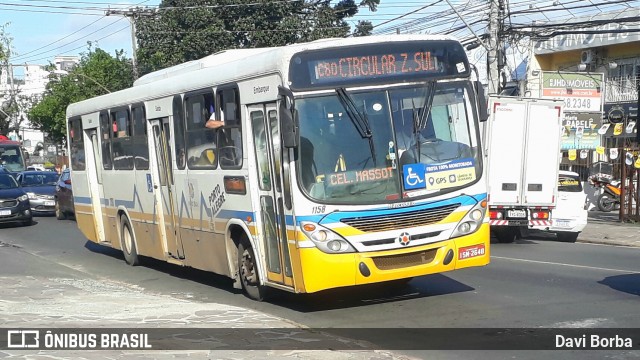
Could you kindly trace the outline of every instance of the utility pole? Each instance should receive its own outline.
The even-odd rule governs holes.
[[[16,103],[16,94],[14,82],[14,74],[13,65],[9,63],[7,68],[8,72],[9,79],[10,85],[10,98],[9,102],[10,106],[15,105]],[[11,127],[11,125],[16,123],[15,114],[14,110],[11,113],[11,117],[8,118],[9,130]],[[14,131],[15,131],[16,137],[19,141],[23,141],[24,136],[20,136],[19,128],[17,125]]]
[[[156,10],[147,8],[136,7],[134,8],[130,8],[126,10],[107,10],[105,14],[106,16],[113,15],[120,15],[129,18],[131,25],[132,54],[133,70],[134,76],[134,80],[138,78],[138,74],[136,54],[137,50],[137,40],[135,28],[135,20],[142,16],[153,16]]]
[[[499,0],[490,0],[489,21],[489,48],[487,54],[488,89],[488,95],[498,94],[500,81],[500,75],[498,63],[498,59],[501,53],[499,50],[501,43],[499,37],[500,7]]]

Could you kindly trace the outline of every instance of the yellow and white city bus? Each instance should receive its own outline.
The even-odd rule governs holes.
[[[226,275],[251,298],[261,300],[269,287],[300,293],[386,281],[403,281],[418,276],[489,264],[489,228],[486,215],[486,189],[478,124],[486,118],[486,102],[478,81],[471,81],[471,69],[461,43],[446,36],[398,35],[323,40],[274,48],[229,50],[143,76],[131,88],[72,104],[66,110],[77,225],[90,241],[122,250],[126,261],[133,266],[143,256]],[[213,130],[204,126],[211,116],[224,121],[224,126]]]

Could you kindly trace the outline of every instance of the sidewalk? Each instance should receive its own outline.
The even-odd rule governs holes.
[[[640,223],[623,223],[619,221],[617,213],[597,213],[589,210],[588,224],[585,229],[578,237],[577,242],[602,244],[609,245],[640,247]]]
[[[72,333],[75,329],[138,328],[158,336],[159,331],[170,336],[161,339],[177,346],[174,350],[38,350],[0,349],[0,359],[35,359],[68,358],[99,359],[171,359],[185,357],[196,359],[262,359],[267,357],[277,359],[366,360],[411,359],[409,357],[386,351],[371,350],[368,344],[319,332],[300,331],[303,326],[290,321],[253,310],[210,302],[199,302],[150,292],[138,287],[93,276],[52,262],[43,257],[32,255],[12,245],[0,242],[0,315],[0,329],[47,329],[65,328]],[[212,337],[194,339],[186,335],[200,329],[214,329]],[[268,349],[275,340],[282,350],[248,350],[244,349]],[[297,350],[301,349],[358,349],[354,350]],[[193,347],[206,350],[189,350]],[[0,339],[5,339],[5,334],[1,334]]]

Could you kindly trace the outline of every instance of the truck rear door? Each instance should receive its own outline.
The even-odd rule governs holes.
[[[492,111],[489,121],[491,121],[489,133],[489,172],[488,176],[490,200],[491,205],[519,205],[522,201],[522,191],[521,186],[524,164],[524,145],[526,125],[527,106],[526,102],[516,102],[510,99],[500,98],[490,99],[490,111]]]
[[[551,101],[533,101],[529,103],[528,116],[528,130],[526,136],[527,144],[525,152],[524,181],[524,203],[529,206],[554,206],[557,195],[557,183],[560,154],[561,107],[559,103]]]

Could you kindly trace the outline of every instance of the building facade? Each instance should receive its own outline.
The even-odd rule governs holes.
[[[13,97],[19,102],[25,102],[20,107],[20,112],[14,115],[16,120],[21,119],[20,130],[6,134],[10,139],[21,141],[26,151],[32,156],[37,150],[42,149],[39,153],[43,155],[50,153],[55,154],[55,147],[48,146],[45,141],[45,136],[43,132],[32,127],[27,114],[28,110],[27,106],[26,99],[39,99],[43,94],[49,79],[50,73],[45,65],[31,64],[15,64],[3,69],[0,78],[0,94],[2,94],[2,101],[8,101]],[[55,56],[53,63],[57,70],[63,70],[67,71],[77,65],[80,60],[78,56]]]
[[[565,116],[562,148],[563,152],[562,167],[578,172],[586,177],[591,164],[597,161],[608,161],[616,164],[621,156],[631,155],[638,159],[638,153],[633,149],[637,132],[638,90],[640,75],[640,22],[627,22],[640,16],[640,9],[613,14],[603,14],[582,19],[571,19],[571,22],[592,21],[602,25],[580,29],[572,29],[571,34],[563,34],[544,40],[533,42],[532,56],[527,75],[526,96],[559,98],[565,101]]]

